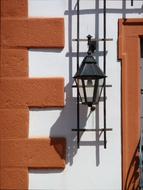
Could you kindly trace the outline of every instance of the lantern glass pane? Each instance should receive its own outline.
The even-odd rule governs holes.
[[[79,90],[79,94],[82,102],[84,103],[85,101],[84,93],[82,80],[80,79],[76,79],[76,82]]]
[[[98,103],[99,99],[101,95],[104,81],[103,77],[102,79],[98,79],[98,86],[94,88],[97,89],[95,93],[95,96],[94,99],[95,97],[94,102],[97,103]]]
[[[80,97],[80,101],[84,104],[86,104],[91,107],[99,102],[99,99],[101,95],[103,87],[104,81],[103,77],[102,79],[96,78],[98,79],[79,79],[79,78],[75,80],[78,88]]]
[[[94,89],[95,84],[95,80],[91,79],[86,79],[88,80],[84,80],[86,93],[87,101],[88,102],[92,102],[93,101]]]

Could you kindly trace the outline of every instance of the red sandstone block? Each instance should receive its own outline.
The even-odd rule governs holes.
[[[28,169],[24,168],[26,169],[18,168],[2,168],[0,172],[0,180],[1,178],[0,190],[28,190]]]
[[[2,44],[3,46],[30,47],[57,48],[63,48],[64,46],[64,19],[60,18],[37,19],[32,19],[28,18],[26,19],[22,19],[16,18],[18,19],[2,19]]]
[[[139,36],[141,36],[143,31],[143,19],[127,19],[119,21],[119,49],[121,49],[120,53],[120,57],[122,60],[122,117],[122,135],[123,133],[122,139],[123,143],[122,144],[123,153],[122,157],[123,163],[122,171],[123,169],[122,182],[122,190],[133,189],[137,189],[139,186],[140,177],[138,174],[139,164],[137,163],[138,153],[136,154],[139,141],[140,137],[140,116],[139,118],[140,112],[140,58],[139,54],[140,50],[139,41]]]
[[[8,78],[10,79],[1,79],[0,82],[0,108],[18,108],[37,107],[63,107],[64,105],[64,79],[62,78],[56,78],[38,79],[34,79],[18,78],[12,79]]]
[[[2,49],[1,50],[1,61],[0,66],[1,68],[0,73],[0,77],[28,77],[28,53],[27,49],[8,49],[4,48]]]
[[[0,1],[1,5],[0,3],[1,7],[0,5],[1,10],[0,8],[1,16],[4,17],[18,17],[18,16],[20,17],[24,16],[22,17],[28,16],[28,0],[2,0]]]
[[[50,18],[46,19],[29,19],[28,21],[28,25],[29,29],[28,31],[29,37],[29,46],[36,47],[50,47],[63,48],[64,46],[64,19],[60,18]]]
[[[64,138],[55,138],[51,139],[30,139],[28,142],[28,149],[29,161],[28,166],[31,168],[51,168],[64,168],[65,166],[65,162],[66,146],[66,142]]]
[[[0,139],[7,139],[22,138],[26,138],[28,137],[29,125],[29,113],[28,109],[0,109]]]
[[[1,160],[0,164],[2,168],[11,167],[27,167],[28,165],[28,161],[27,144],[27,139],[23,140],[18,139],[14,140],[16,139],[12,140],[1,140],[0,143]]]
[[[25,139],[1,140],[0,143],[1,160],[0,164],[1,168],[13,167],[17,167],[42,168],[63,168],[65,167],[65,163],[66,143],[64,138],[54,138],[52,139]]]
[[[1,41],[2,45],[10,46],[14,47],[15,46],[26,47],[28,39],[28,31],[27,33],[28,28],[28,24],[27,19],[15,18],[17,19],[7,18],[9,19],[2,18],[1,21]]]

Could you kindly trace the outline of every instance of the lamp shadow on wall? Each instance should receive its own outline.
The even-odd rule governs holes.
[[[58,118],[51,128],[50,132],[50,136],[53,137],[65,137],[66,139],[67,144],[66,157],[66,163],[69,163],[71,166],[73,163],[73,158],[76,154],[78,150],[77,147],[77,137],[76,132],[72,132],[72,128],[76,128],[76,99],[72,97],[71,92],[71,85],[69,84],[65,87],[66,97],[66,102],[65,106],[62,110],[59,117]],[[81,114],[82,121],[81,119],[81,128],[84,128],[85,124],[86,126],[87,114],[87,109],[82,108]]]
[[[76,52],[73,51],[72,45],[73,33],[72,35],[73,27],[73,18],[76,14],[76,2],[74,6],[73,7],[73,2],[74,1],[70,0],[68,2],[68,10],[65,11],[65,16],[69,17],[68,18],[68,52],[66,53],[66,57],[68,57],[69,61],[69,82],[66,86],[65,88],[66,98],[66,103],[59,117],[56,121],[51,128],[50,133],[50,137],[55,137],[59,136],[64,137],[67,139],[67,158],[66,162],[72,165],[74,156],[76,155],[78,151],[77,146],[77,135],[75,131],[74,133],[71,129],[76,128],[77,123],[76,122],[76,98],[72,96],[73,72],[73,59],[76,58]],[[104,143],[101,139],[102,132],[96,132],[95,137],[95,141],[82,141],[80,142],[80,146],[95,146],[96,167],[97,166],[99,166],[100,162],[100,147],[104,145]],[[99,38],[99,16],[102,12],[103,14],[103,9],[99,7],[99,4],[100,0],[96,0],[95,3],[95,8],[86,10],[80,10],[80,15],[92,14],[95,18],[95,36],[98,40]],[[142,9],[127,9],[126,7],[126,3],[124,0],[122,3],[122,8],[117,9],[107,8],[107,13],[113,13],[111,14],[117,13],[121,14],[124,19],[128,13],[133,14],[131,13],[136,13],[140,14],[141,10]],[[88,114],[88,110],[86,106],[82,105],[80,107],[80,128],[85,128],[89,115]],[[95,113],[96,121],[95,128],[99,130],[100,124],[99,117],[100,119],[99,111],[99,107],[97,106]],[[99,50],[98,44],[97,42],[96,53],[96,61],[99,62],[99,56],[103,56],[103,52]],[[79,56],[83,58],[86,54],[86,52],[80,52]],[[83,132],[79,134],[82,136]],[[106,54],[108,53],[107,51]]]
[[[61,111],[60,115],[53,125],[51,126],[50,131],[50,137],[65,137],[67,142],[66,159],[66,163],[70,163],[68,164],[72,166],[74,157],[78,151],[77,144],[77,133],[71,129],[76,128],[77,124],[76,117],[76,98],[72,97],[71,86],[71,84],[69,84],[65,87],[66,97],[66,102],[65,106]],[[96,132],[95,135],[95,140],[89,141],[81,140],[80,142],[80,146],[95,146],[96,166],[98,166],[100,162],[100,146],[104,146],[104,142],[100,140],[101,134],[101,132]],[[83,129],[86,127],[86,124],[90,116],[90,114],[88,111],[88,107],[85,105],[80,105],[80,128]],[[96,118],[96,128],[97,130],[99,127],[99,118],[98,112],[99,113],[98,107],[95,112]],[[83,134],[83,132],[80,132],[80,139]]]
[[[68,57],[69,63],[69,82],[65,88],[66,98],[66,103],[64,108],[61,112],[60,116],[51,128],[50,132],[50,136],[52,137],[57,136],[65,137],[67,141],[67,160],[66,160],[71,166],[73,163],[73,159],[77,152],[78,151],[77,146],[77,134],[74,130],[73,132],[72,129],[77,127],[77,115],[76,110],[77,112],[76,103],[76,98],[72,96],[73,74],[73,66],[74,62],[73,59],[76,58],[76,52],[73,52],[72,44],[73,34],[72,35],[73,27],[73,17],[76,13],[76,1],[74,1],[75,4],[73,6],[73,1],[69,0],[68,3],[68,10],[65,11],[65,14],[68,18],[68,52],[66,53],[66,57]],[[94,132],[95,134],[95,140],[89,141],[85,141],[81,140],[80,142],[80,146],[95,146],[95,150],[96,166],[99,166],[100,162],[100,146],[104,146],[104,141],[100,140],[102,133],[103,132]],[[95,8],[91,9],[84,13],[85,14],[91,14],[95,17],[95,21],[96,25],[94,30],[95,36],[98,40],[99,36],[99,0],[95,0]],[[88,107],[85,105],[80,105],[80,127],[81,129],[86,127],[86,125],[87,121],[90,116],[90,114],[88,111]],[[95,112],[95,126],[92,127],[98,129],[99,129],[100,124],[99,123],[99,108],[97,105]],[[97,43],[96,59],[98,63],[99,59],[99,56],[103,56],[103,51],[99,53],[99,48]],[[86,52],[81,52],[80,51],[79,56],[83,58],[86,54]],[[83,132],[80,132],[80,138],[83,134]],[[80,14],[81,14],[83,12],[81,9]]]

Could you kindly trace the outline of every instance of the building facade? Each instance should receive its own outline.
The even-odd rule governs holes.
[[[141,156],[142,133],[141,135],[142,125],[143,103],[141,94],[143,87],[142,83],[143,77],[142,71],[143,45],[143,0],[80,0],[79,2],[76,0],[1,0],[1,52],[0,75],[1,79],[0,88],[0,109],[1,115],[0,119],[1,153],[0,190],[7,190],[11,189],[20,190],[106,190],[136,190],[141,189],[141,166],[142,164]],[[106,129],[106,140],[104,131],[102,130],[105,126],[104,100],[102,92],[99,103],[93,112],[87,105],[79,104],[79,109],[80,129],[85,129],[80,134],[79,149],[77,145],[78,138],[77,132],[72,129],[77,128],[77,89],[72,87],[74,84],[73,78],[77,69],[77,34],[79,31],[79,39],[85,39],[79,41],[78,60],[80,64],[87,53],[87,42],[86,38],[89,34],[96,39],[96,49],[94,55],[96,61],[102,70],[104,70],[104,59],[106,56]],[[104,48],[105,33],[106,29],[106,52]],[[77,15],[78,2],[79,4],[79,18]],[[106,1],[106,15],[104,7]],[[103,146],[106,141],[106,148]],[[90,131],[84,131],[86,129]]]

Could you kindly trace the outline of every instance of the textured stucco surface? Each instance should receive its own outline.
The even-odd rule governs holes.
[[[122,168],[123,174],[122,178],[123,182],[123,190],[130,189],[135,189],[139,188],[139,160],[138,153],[140,134],[140,117],[141,113],[140,105],[141,107],[140,98],[140,85],[141,87],[140,76],[140,36],[143,35],[143,19],[120,19],[119,22],[119,53],[118,57],[122,60],[122,153],[123,153],[122,157],[123,163]]]
[[[28,177],[28,168],[43,168],[52,169],[59,168],[63,169],[65,166],[65,156],[66,142],[64,138],[28,138],[29,128],[29,107],[64,107],[64,78],[54,77],[56,78],[28,78],[28,47],[37,47],[64,48],[64,21],[62,18],[56,19],[57,18],[47,19],[49,18],[42,19],[38,18],[32,19],[28,18],[28,4],[27,0],[1,0],[1,41],[0,80],[0,143],[0,189],[3,190],[13,189],[18,190],[24,190],[28,189],[29,180]]]

